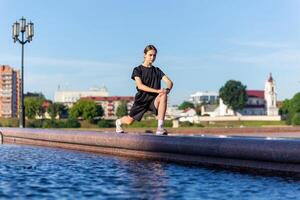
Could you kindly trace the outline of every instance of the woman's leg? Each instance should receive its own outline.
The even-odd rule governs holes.
[[[129,116],[125,116],[120,119],[121,123],[121,124],[125,124],[130,125],[134,122],[134,119],[128,115]]]
[[[165,119],[165,115],[167,106],[167,94],[161,94],[157,96],[154,102],[154,104],[158,111],[157,119],[159,120],[163,120]]]
[[[158,112],[157,118],[158,120],[158,127],[156,133],[158,135],[167,135],[167,131],[168,130],[164,129],[164,122],[165,116],[167,105],[167,94],[161,94],[157,96],[154,102],[154,106],[157,108]]]
[[[133,123],[134,121],[135,120],[131,117],[129,116],[125,116],[120,119],[117,119],[115,125],[116,123],[116,132],[119,133],[124,133],[124,131],[122,127],[122,124],[126,124],[129,125]]]

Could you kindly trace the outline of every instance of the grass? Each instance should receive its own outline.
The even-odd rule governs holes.
[[[84,121],[79,121],[82,128],[93,129],[94,129],[98,128],[97,124],[93,124],[88,122],[89,121],[82,120]]]
[[[18,127],[19,125],[19,119],[17,118],[0,118],[0,127]]]

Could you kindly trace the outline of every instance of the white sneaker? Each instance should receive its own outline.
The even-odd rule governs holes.
[[[162,128],[157,128],[156,135],[168,135],[168,133],[166,129]]]
[[[120,119],[117,119],[115,123],[116,127],[116,133],[124,133],[124,130],[122,128],[122,124]]]

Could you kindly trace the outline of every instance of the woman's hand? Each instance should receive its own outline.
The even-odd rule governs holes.
[[[165,94],[167,94],[167,91],[164,89],[159,89],[157,93],[160,95]]]

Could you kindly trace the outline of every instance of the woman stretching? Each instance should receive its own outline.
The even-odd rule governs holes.
[[[130,125],[136,120],[140,121],[142,118],[145,112],[150,111],[154,113],[157,117],[158,121],[158,125],[156,133],[158,135],[167,135],[167,131],[164,127],[164,122],[167,105],[167,96],[173,87],[173,83],[159,68],[152,65],[156,59],[157,49],[152,45],[148,45],[144,50],[144,62],[140,65],[134,68],[131,78],[135,80],[136,84],[137,92],[135,96],[135,100],[130,112],[129,115],[116,120],[116,133],[124,133],[122,128],[122,124]],[[161,87],[161,79],[167,84],[167,88],[163,89]]]

